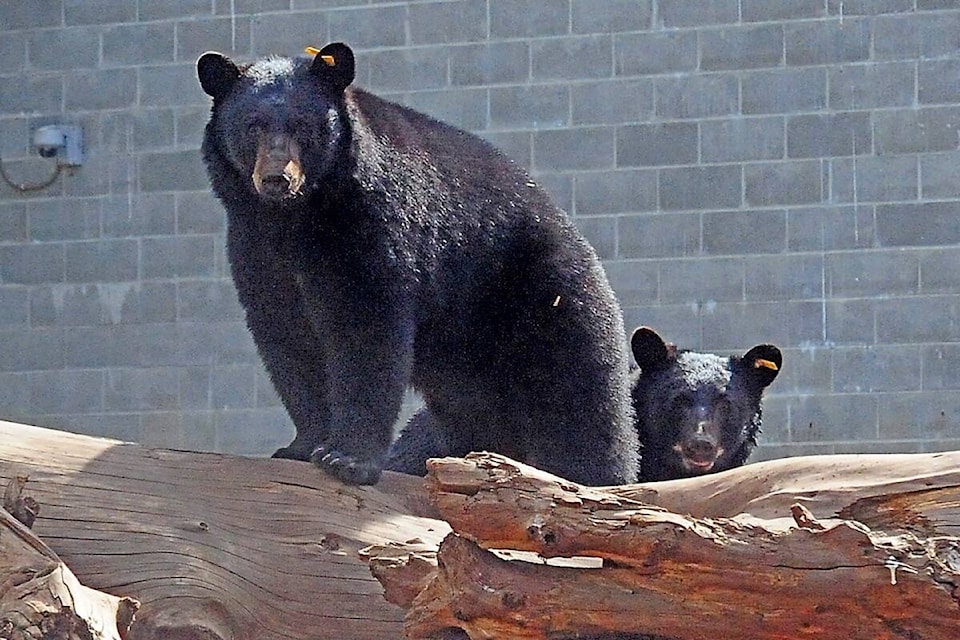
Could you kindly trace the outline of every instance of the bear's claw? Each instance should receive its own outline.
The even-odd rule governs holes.
[[[372,461],[363,461],[325,445],[321,445],[314,449],[310,457],[310,461],[317,466],[340,479],[343,483],[358,485],[372,485],[377,483],[381,475],[381,467]]]

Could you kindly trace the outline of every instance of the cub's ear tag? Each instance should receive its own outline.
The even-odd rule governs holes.
[[[766,368],[774,371],[778,371],[778,366],[773,362],[769,360],[763,359],[757,359],[754,363],[754,368]]]
[[[336,65],[335,57],[331,55],[323,55],[319,58],[328,66],[332,67]],[[304,50],[306,54],[315,57],[319,54],[321,50],[310,46],[307,46]]]

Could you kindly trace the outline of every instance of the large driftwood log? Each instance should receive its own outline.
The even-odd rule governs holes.
[[[450,528],[443,522],[412,516],[404,497],[410,495],[414,505],[422,479],[394,476],[375,489],[344,486],[307,463],[160,450],[0,421],[0,487],[18,475],[30,477],[25,489],[41,506],[33,531],[70,567],[84,585],[115,595],[133,597],[143,603],[125,640],[394,639],[401,637],[403,610],[383,600],[382,589],[358,554],[358,549],[371,544],[419,538],[435,548]],[[0,575],[1,592],[11,575]],[[394,496],[382,491],[393,486]]]
[[[644,634],[691,639],[759,640],[804,637],[880,640],[960,638],[960,538],[948,536],[918,537],[902,530],[916,523],[877,532],[851,520],[819,520],[799,503],[792,508],[793,527],[752,517],[728,519],[693,518],[617,496],[612,491],[586,488],[498,456],[483,454],[431,462],[430,484],[440,512],[457,533],[440,545],[438,573],[411,604],[406,630],[412,638],[436,637],[453,628],[465,630],[471,638],[548,638],[619,633]],[[600,558],[603,564],[573,568],[510,560],[515,550],[534,552],[542,558]],[[649,497],[649,490],[633,488],[619,491]],[[953,455],[952,488],[958,480],[957,457]],[[897,476],[888,468],[879,475]]]
[[[34,510],[24,507],[24,499],[20,496],[25,479],[21,476],[10,481],[4,494],[3,506],[0,510],[0,638],[15,640],[72,640],[76,638],[95,638],[99,640],[121,640],[129,627],[139,603],[129,598],[118,598],[83,586],[53,552],[28,529]]]
[[[598,490],[580,487],[491,455],[436,461],[430,483],[439,507],[461,533],[444,543],[437,572],[437,549],[451,527],[436,518],[423,480],[387,474],[377,487],[347,487],[303,463],[162,450],[0,422],[0,487],[19,474],[29,476],[27,490],[42,506],[33,529],[88,587],[143,602],[126,639],[400,638],[408,606],[407,630],[417,638],[457,626],[475,637],[543,637],[613,629],[683,638],[957,638],[958,609],[953,594],[960,557],[953,538],[960,527],[960,454],[831,456],[774,461],[691,480]],[[856,613],[865,631],[832,625],[843,609]],[[539,556],[577,555],[564,566],[545,566]],[[391,605],[359,555],[363,554],[386,586]],[[741,636],[729,634],[735,615],[748,619]],[[790,509],[795,502],[807,505],[811,515],[797,510],[798,527]],[[723,604],[721,627],[710,621]],[[496,555],[484,549],[498,547],[509,551]],[[628,535],[627,549],[614,536]],[[846,519],[868,522],[869,530]],[[744,510],[752,514],[725,521]]]

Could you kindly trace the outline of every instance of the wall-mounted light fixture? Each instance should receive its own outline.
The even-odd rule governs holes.
[[[76,167],[82,165],[83,160],[82,139],[82,127],[74,125],[55,124],[38,127],[33,133],[33,145],[41,157],[57,159],[54,171],[48,179],[38,183],[19,183],[12,180],[4,170],[2,160],[0,160],[0,177],[11,187],[20,192],[25,192],[41,190],[51,185],[58,177],[63,167]]]

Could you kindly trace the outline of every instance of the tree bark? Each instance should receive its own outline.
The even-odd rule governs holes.
[[[611,488],[586,488],[488,453],[433,461],[427,481],[387,473],[376,487],[347,487],[305,463],[163,450],[0,422],[0,487],[18,476],[29,476],[25,489],[41,506],[33,529],[88,587],[143,603],[124,639],[213,640],[418,637],[533,638],[597,635],[749,639],[816,637],[821,640],[953,639],[960,636],[957,586],[960,582],[960,453],[796,458],[755,464],[728,472],[689,480]],[[0,568],[0,596],[9,592],[15,572]],[[6,600],[0,599],[0,619],[6,614]]]

